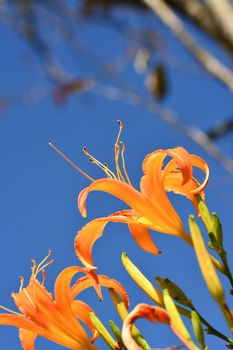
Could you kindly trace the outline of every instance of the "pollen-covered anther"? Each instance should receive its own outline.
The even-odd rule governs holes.
[[[121,129],[123,128],[123,125],[122,121],[118,119],[117,122]]]
[[[20,276],[19,280],[20,278],[20,286],[19,290],[20,292],[23,288],[24,282],[24,277],[22,276]]]
[[[88,152],[86,147],[83,147],[83,151],[85,155],[89,157],[89,161],[94,164],[98,166],[101,170],[103,170],[108,178],[112,179],[116,179],[116,175],[110,170],[106,164],[107,163],[102,163],[96,159],[93,155]]]

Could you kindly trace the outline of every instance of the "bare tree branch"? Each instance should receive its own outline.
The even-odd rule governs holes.
[[[206,70],[216,78],[223,83],[233,92],[233,72],[223,64],[205,49],[200,46],[197,42],[186,29],[183,23],[164,1],[158,0],[141,0],[145,3],[152,9],[155,13],[173,32],[182,43],[203,66]]]
[[[233,44],[233,20],[232,22],[233,16],[233,7],[231,3],[227,0],[220,0],[222,1],[216,0],[205,0],[213,14],[216,20],[220,25],[223,30],[223,31],[228,38]]]
[[[217,41],[218,44],[222,46],[227,53],[233,56],[233,45],[232,38],[229,38],[222,29],[219,23],[213,15],[212,11],[208,7],[208,6],[203,3],[196,0],[164,0],[168,5],[173,7],[176,10],[180,12],[185,15],[187,19],[193,22],[198,28],[202,30],[206,33],[212,38]]]

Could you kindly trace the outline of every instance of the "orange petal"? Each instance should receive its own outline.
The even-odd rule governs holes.
[[[153,229],[167,233],[179,235],[179,232],[183,230],[182,222],[179,216],[169,200],[167,196],[164,188],[163,179],[163,172],[162,170],[164,158],[167,156],[167,152],[159,150],[152,153],[145,158],[143,164],[143,170],[145,174],[141,179],[140,187],[142,193],[151,203],[154,207],[154,217],[153,221],[155,228]],[[163,230],[158,230],[157,227],[159,224]]]
[[[128,224],[129,229],[133,237],[139,246],[144,250],[149,253],[156,254],[160,254],[160,252],[154,243],[152,239],[149,231],[146,227],[141,224]]]
[[[82,216],[85,218],[87,217],[86,208],[86,201],[89,191],[89,187],[85,188],[79,193],[77,204],[78,204],[78,207]]]
[[[91,270],[97,269],[93,264],[92,253],[93,246],[96,240],[102,236],[104,229],[108,222],[113,222],[134,223],[135,219],[131,215],[131,210],[126,210],[109,215],[111,216],[95,219],[91,221],[82,228],[77,234],[74,241],[74,246],[76,254],[79,259],[85,267]]]
[[[72,300],[70,297],[70,285],[71,281],[75,274],[79,272],[81,272],[87,275],[87,277],[90,281],[91,285],[95,288],[98,295],[101,296],[98,278],[94,272],[91,272],[85,268],[80,267],[76,266],[69,266],[71,267],[66,268],[60,273],[55,282],[54,289],[55,298],[56,302],[56,305],[63,311],[70,309],[71,304]]]
[[[117,281],[106,276],[102,275],[98,275],[99,284],[104,287],[111,288],[115,290],[121,297],[127,309],[129,306],[129,299],[127,293],[122,285]],[[76,282],[72,287],[70,292],[71,298],[72,299],[74,299],[79,293],[88,288],[92,286],[91,281],[87,276],[84,276],[76,281]]]
[[[125,320],[123,324],[122,333],[122,339],[124,343],[128,350],[141,350],[141,348],[135,341],[131,334],[131,330],[134,323],[138,318],[145,318],[154,323],[163,323],[168,325],[177,336],[186,346],[190,350],[197,350],[196,346],[187,341],[175,326],[171,324],[171,321],[167,311],[162,308],[145,304],[138,304],[128,315]]]
[[[37,336],[37,334],[33,332],[23,329],[19,329],[19,336],[21,343],[22,346],[24,350],[34,350],[35,348],[34,344]]]
[[[23,316],[19,316],[11,314],[0,314],[0,324],[3,325],[15,326],[16,327],[26,329],[30,331],[34,332],[38,334],[43,335],[43,329],[31,321],[27,319]]]
[[[203,182],[199,187],[192,191],[193,194],[195,194],[199,193],[204,190],[204,189],[208,183],[209,175],[209,169],[207,163],[201,158],[193,154],[191,154],[190,157],[191,157],[192,165],[199,168],[200,169],[205,173],[205,178]]]
[[[185,196],[190,200],[191,200],[193,204],[197,211],[198,213],[197,203],[194,195],[194,191],[199,188],[200,188],[200,185],[198,181],[193,177],[184,185],[182,185],[182,175],[178,172],[174,172],[172,173],[167,175],[164,179],[164,186],[166,191],[169,192],[171,191],[177,194],[179,194]],[[204,201],[205,196],[204,191],[201,191],[199,194]]]
[[[70,266],[62,271],[57,278],[54,286],[54,290],[56,305],[59,309],[62,314],[63,318],[63,322],[65,322],[69,325],[69,329],[76,333],[76,337],[77,341],[84,342],[89,342],[88,337],[84,329],[76,318],[73,312],[71,307],[72,299],[70,295],[70,284],[72,279],[76,273],[81,272],[87,274],[87,278],[91,281],[91,285],[94,286],[98,283],[95,280],[97,277],[91,274],[84,268],[76,266]]]
[[[83,216],[86,212],[86,203],[87,195],[92,191],[102,191],[111,194],[116,197],[123,201],[139,214],[139,215],[144,217],[154,223],[157,216],[155,208],[142,194],[131,186],[126,183],[122,182],[118,180],[106,179],[99,179],[101,180],[94,181],[88,188],[83,190],[80,194],[78,199],[78,203],[80,211]],[[158,217],[159,222],[162,223],[164,222]]]
[[[169,155],[176,161],[177,165],[177,166],[180,170],[182,174],[183,178],[182,184],[184,185],[186,183],[191,179],[192,175],[192,164],[191,160],[190,155],[183,147],[177,147],[175,148],[166,150],[167,155]]]
[[[74,300],[72,303],[72,310],[76,317],[84,323],[90,330],[92,334],[92,338],[91,341],[93,342],[99,336],[97,332],[90,319],[89,314],[91,312],[93,312],[92,308],[81,300]]]
[[[16,305],[19,309],[24,315],[30,315],[30,319],[35,322],[40,326],[44,327],[47,323],[47,317],[50,315],[56,314],[57,311],[53,302],[52,296],[40,282],[36,278],[31,278],[30,282],[27,287],[23,288],[17,293],[12,293],[12,296]]]
[[[164,323],[170,325],[170,320],[168,315],[166,311],[163,309],[159,307],[152,306],[145,304],[138,304],[128,315],[125,320],[123,324],[122,333],[122,339],[124,344],[128,350],[141,350],[141,348],[136,342],[132,336],[131,334],[131,330],[134,323],[138,318],[146,318],[151,321],[155,323],[159,323],[157,322]]]

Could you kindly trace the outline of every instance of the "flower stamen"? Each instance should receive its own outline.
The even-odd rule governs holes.
[[[127,180],[128,184],[132,186],[132,184],[128,175],[126,168],[124,156],[126,149],[125,145],[124,145],[123,141],[120,141],[121,147],[121,153],[122,165],[125,176]]]
[[[0,309],[4,309],[3,310],[15,315],[23,317],[21,316],[24,316],[20,313],[14,311],[8,308],[1,305],[0,304]]]
[[[100,169],[104,171],[107,177],[111,179],[116,179],[116,175],[109,169],[106,163],[104,163],[104,164],[99,161],[92,155],[88,152],[86,147],[83,147],[83,151],[85,155],[89,157],[89,159],[93,164],[97,165]]]
[[[49,145],[50,146],[65,160],[79,172],[88,179],[93,182],[94,180],[94,179],[81,169],[75,164],[66,156],[55,146],[50,142]]]
[[[20,285],[19,292],[21,292],[23,288],[24,282],[24,277],[20,276],[19,280],[20,278]]]
[[[118,180],[123,181],[121,182],[126,182],[120,168],[119,164],[120,146],[119,147],[120,138],[123,128],[123,123],[119,120],[117,120],[118,126],[119,124],[119,129],[116,140],[114,148],[115,157],[116,171]]]
[[[49,262],[45,263],[47,259],[48,260],[49,259],[52,253],[50,249],[47,255],[38,265],[35,271],[35,277],[37,276],[39,272],[43,270],[48,266],[53,263],[54,260],[52,258]]]
[[[37,310],[37,308],[31,297],[27,291],[26,288],[23,288],[22,291],[26,296],[29,301],[34,309]]]

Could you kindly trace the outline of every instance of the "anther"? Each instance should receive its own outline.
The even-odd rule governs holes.
[[[44,268],[42,271],[42,276],[43,276],[41,284],[44,285],[44,284],[46,277],[46,271]]]
[[[19,292],[21,292],[23,288],[24,282],[24,277],[22,276],[19,277],[20,281],[20,285]]]
[[[111,178],[116,178],[115,174],[110,170],[108,168],[105,164],[107,163],[102,163],[99,161],[92,155],[88,152],[86,147],[84,145],[83,150],[84,154],[89,157],[89,161],[96,165],[102,170],[104,171],[107,177],[113,179]]]
[[[117,122],[121,129],[122,127],[123,129],[123,124],[121,120],[118,119]]]

